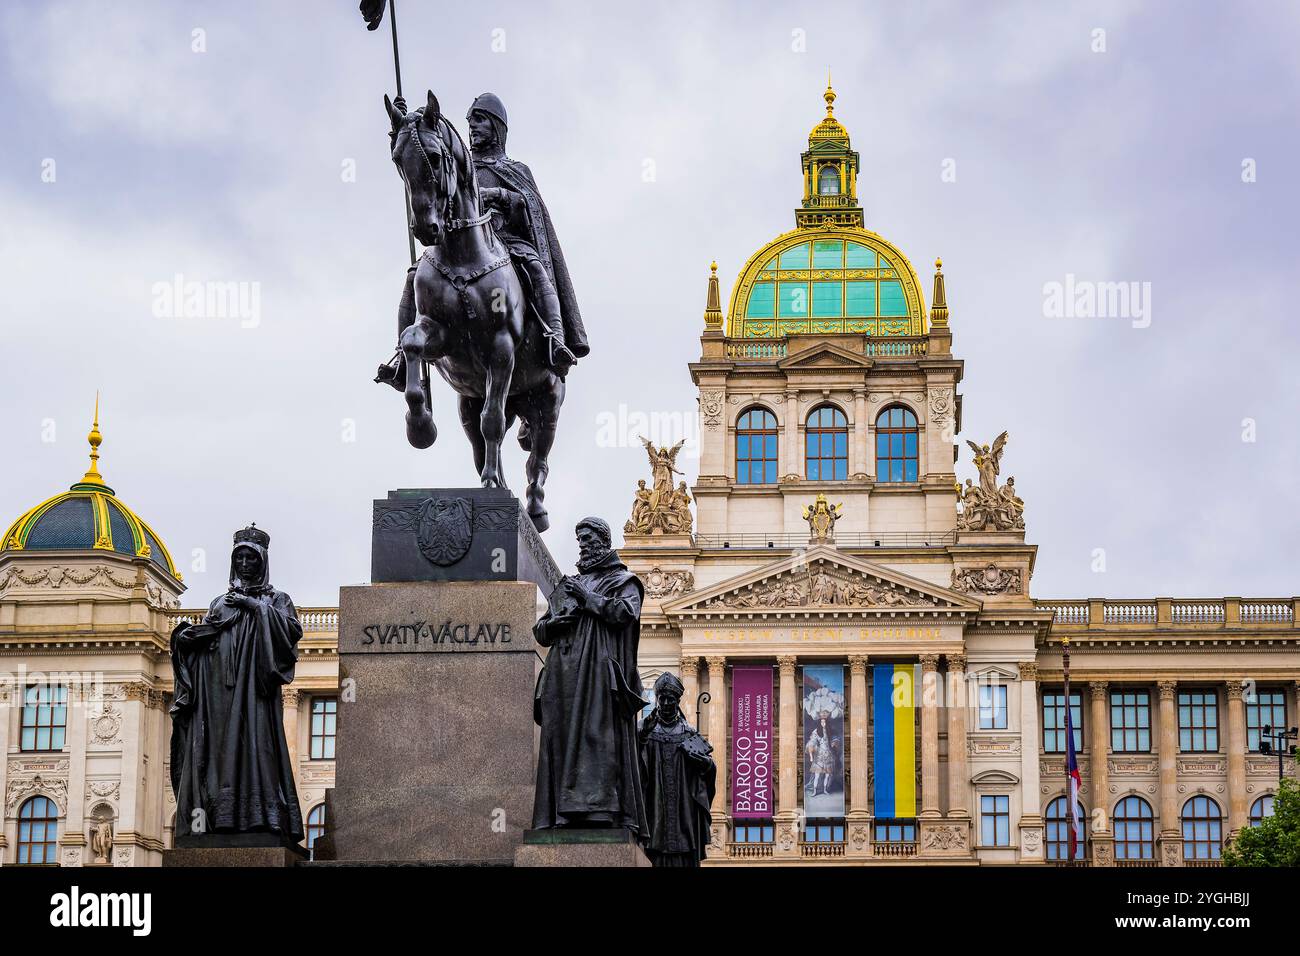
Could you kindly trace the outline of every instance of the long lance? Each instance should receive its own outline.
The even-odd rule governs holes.
[[[392,41],[396,88],[397,98],[402,98],[402,87],[398,38],[395,10],[395,0],[388,0],[388,8]],[[416,253],[415,242],[409,216],[409,197],[404,212],[407,218],[407,227],[409,256],[411,265],[416,264]],[[404,184],[404,196],[406,190]]]

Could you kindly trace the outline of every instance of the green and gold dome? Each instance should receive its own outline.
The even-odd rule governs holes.
[[[876,336],[919,336],[927,334],[924,299],[916,272],[902,251],[866,227],[856,191],[860,160],[843,125],[834,117],[835,93],[829,84],[825,93],[826,116],[810,131],[807,150],[802,155],[804,198],[796,213],[796,228],[773,239],[751,256],[741,271],[732,292],[725,334],[739,338],[775,338],[793,334],[849,333]]]
[[[98,424],[98,401],[94,423],[87,439],[91,447],[89,468],[83,477],[65,492],[57,495],[28,510],[9,526],[0,542],[0,553],[59,551],[105,551],[133,557],[147,558],[178,581],[182,580],[167,549],[155,532],[115,495],[114,490],[105,483],[98,469],[99,449],[102,439]]]

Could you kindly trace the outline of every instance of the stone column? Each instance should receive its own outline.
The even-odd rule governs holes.
[[[870,454],[868,443],[867,399],[866,388],[854,388],[854,433],[853,462],[849,472],[872,476],[874,472],[874,455]]]
[[[299,715],[300,701],[304,695],[299,689],[291,686],[284,686],[281,690],[283,713],[283,724],[287,742],[291,768],[296,786],[299,782]]]
[[[802,458],[798,431],[799,421],[798,394],[794,389],[786,391],[785,424],[784,438],[781,444],[783,454],[778,456],[782,463],[780,479],[790,474],[803,477],[804,472],[800,465]]]
[[[797,856],[799,852],[797,826],[798,806],[797,791],[797,767],[802,733],[799,716],[799,695],[796,689],[795,674],[797,657],[791,655],[777,657],[779,676],[779,715],[777,748],[780,767],[779,772],[775,856]]]
[[[1177,781],[1178,725],[1175,705],[1177,682],[1173,680],[1158,681],[1159,707],[1159,780],[1160,792],[1159,821],[1161,850],[1164,866],[1180,866],[1182,860]]]
[[[143,830],[143,814],[148,808],[141,803],[150,770],[146,760],[149,699],[151,688],[142,682],[131,682],[124,685],[125,698],[122,703],[123,717],[121,727],[122,746],[121,757],[122,770],[118,818],[114,828],[114,851],[113,866],[137,866],[137,842]]]
[[[679,663],[679,674],[683,684],[684,692],[681,708],[688,722],[693,726],[702,731],[697,722],[696,706],[699,692],[698,687],[698,671],[700,659],[698,656],[682,656]]]
[[[1108,758],[1110,741],[1108,703],[1108,681],[1093,680],[1089,684],[1091,708],[1087,724],[1089,761],[1088,780],[1088,802],[1084,805],[1092,817],[1087,826],[1093,845],[1093,863],[1100,866],[1113,864],[1113,826],[1109,814],[1110,799]]]
[[[710,696],[708,741],[713,747],[713,755],[720,780],[712,806],[713,836],[708,852],[710,856],[724,856],[726,851],[728,789],[724,782],[729,778],[729,766],[727,748],[727,727],[728,705],[725,681],[725,671],[727,660],[726,656],[709,656],[707,660],[709,676],[709,692]]]
[[[858,654],[849,656],[850,676],[849,700],[850,714],[850,788],[851,802],[848,815],[855,819],[866,819],[870,816],[868,788],[868,770],[870,758],[870,746],[868,738],[867,656]]]
[[[1228,826],[1231,834],[1235,834],[1247,825],[1246,757],[1246,725],[1243,695],[1243,684],[1241,680],[1228,680],[1225,685],[1227,704],[1227,779],[1229,803]]]
[[[966,659],[964,655],[947,655],[947,670],[949,697],[947,701],[948,721],[948,815],[952,817],[970,817],[970,812],[968,797],[969,783],[967,740],[967,710]]]
[[[938,688],[937,655],[921,655],[922,675],[921,698],[921,804],[920,817],[936,817],[941,815],[938,782],[938,720],[937,697]]]
[[[1019,674],[1021,762],[1020,862],[1025,863],[1041,863],[1044,856],[1040,772],[1041,735],[1039,730],[1037,687],[1038,667],[1035,662],[1020,662],[1018,666]]]

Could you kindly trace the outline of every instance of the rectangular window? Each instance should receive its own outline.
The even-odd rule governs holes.
[[[775,283],[769,282],[758,282],[754,285],[747,304],[746,317],[771,318],[775,316]]]
[[[809,823],[804,829],[804,843],[844,843],[844,828],[842,824],[819,823]]]
[[[795,318],[807,318],[809,314],[809,284],[805,282],[793,282],[783,281],[779,283],[777,302],[779,317]]]
[[[1150,734],[1150,697],[1147,689],[1126,691],[1112,691],[1110,696],[1111,708],[1111,750],[1117,753],[1132,752],[1148,753],[1151,749]]]
[[[876,283],[871,281],[852,280],[844,282],[846,307],[845,314],[850,317],[874,317],[876,313]]]
[[[1274,731],[1287,728],[1285,698],[1284,692],[1279,690],[1258,691],[1252,696],[1246,695],[1245,705],[1247,724],[1247,752],[1258,752],[1261,740],[1261,731],[1266,725]],[[1275,746],[1277,741],[1271,741]]]
[[[912,843],[916,842],[915,822],[908,820],[875,821],[875,842],[904,843]]]
[[[335,758],[336,724],[338,700],[333,697],[312,698],[311,721],[311,759],[322,759],[331,760]]]
[[[774,842],[774,827],[768,823],[758,825],[735,825],[733,843],[765,843],[769,844]]]
[[[989,847],[1007,847],[1011,845],[1010,834],[1009,795],[981,795],[981,845]]]
[[[1213,690],[1179,691],[1178,697],[1179,745],[1182,752],[1213,752],[1218,751],[1217,692]]]
[[[843,243],[839,240],[821,240],[813,243],[812,268],[816,270],[825,269],[838,270],[843,267]]]
[[[1066,722],[1064,689],[1044,691],[1042,698],[1042,720],[1044,751],[1048,753],[1066,753],[1065,732]],[[1076,753],[1082,750],[1082,714],[1081,697],[1078,693],[1070,692],[1070,716]]]
[[[55,685],[33,685],[25,688],[24,700],[21,717],[20,749],[24,751],[56,751],[64,749],[67,717],[68,687]]]
[[[979,729],[1007,729],[1007,687],[1003,685],[979,685]]]

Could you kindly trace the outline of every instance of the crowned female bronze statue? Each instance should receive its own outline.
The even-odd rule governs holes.
[[[172,633],[171,654],[174,671],[174,698],[172,706],[171,781],[177,804],[175,834],[177,846],[220,843],[220,834],[266,834],[266,841],[294,845],[303,839],[304,829],[283,722],[281,688],[293,681],[301,629],[291,597],[269,585],[268,534],[252,526],[234,534],[228,591],[214,600],[201,624],[179,624]]]

